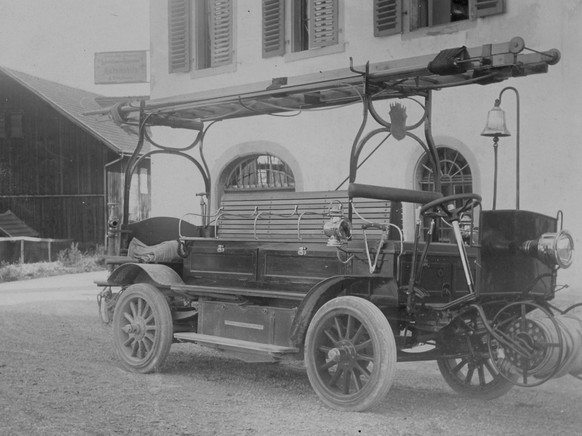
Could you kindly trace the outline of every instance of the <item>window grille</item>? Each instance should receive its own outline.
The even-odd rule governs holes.
[[[446,147],[439,147],[437,150],[440,162],[441,178],[441,192],[446,196],[473,192],[472,175],[471,169],[466,159],[459,151]],[[421,190],[426,191],[434,191],[434,171],[429,156],[425,154],[422,158],[419,164],[416,175],[417,182]],[[439,241],[445,242],[454,240],[452,229],[441,223],[438,223],[437,233]],[[425,220],[424,225],[426,230],[431,220]],[[461,205],[460,201],[457,206]]]
[[[230,192],[237,191],[266,190],[284,190],[295,191],[295,184],[292,171],[286,163],[277,157],[269,154],[262,154],[247,157],[237,162],[231,170],[226,182],[225,190]]]

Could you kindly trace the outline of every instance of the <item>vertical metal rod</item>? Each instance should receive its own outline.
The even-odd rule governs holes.
[[[494,176],[493,197],[493,201],[492,210],[496,210],[497,187],[498,171],[498,143],[499,139],[497,135],[493,138],[494,144],[493,143],[494,149]]]
[[[469,262],[465,246],[464,245],[460,228],[459,221],[454,219],[451,223],[452,224],[456,242],[458,247],[465,276],[470,294],[472,294],[475,292],[474,287],[474,282],[471,271],[470,272]]]
[[[516,126],[517,130],[516,139],[516,209],[519,210],[520,208],[520,98],[519,93],[516,88],[512,87],[506,87],[501,90],[498,100],[501,103],[502,94],[508,90],[514,91],[516,98]]]
[[[425,120],[424,129],[426,142],[429,150],[433,166],[434,182],[434,192],[441,193],[441,173],[440,162],[437,149],[432,134],[432,91],[428,91],[425,97]]]

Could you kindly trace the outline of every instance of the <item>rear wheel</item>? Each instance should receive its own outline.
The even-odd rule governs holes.
[[[322,401],[330,407],[342,411],[363,411],[376,405],[384,399],[392,384],[396,363],[396,346],[392,330],[387,320],[380,310],[369,301],[356,297],[347,296],[334,299],[323,305],[315,315],[308,328],[305,346],[305,357],[308,377],[313,388]]]
[[[130,286],[120,295],[115,308],[113,319],[114,347],[123,367],[132,372],[143,373],[158,371],[163,364],[169,352],[173,337],[173,329],[171,312],[167,301],[158,289],[148,284],[135,284]]]

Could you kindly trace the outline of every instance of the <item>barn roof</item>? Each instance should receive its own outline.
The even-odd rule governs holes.
[[[39,233],[35,230],[30,227],[24,222],[15,215],[12,211],[9,210],[3,213],[0,213],[0,236],[14,237],[23,236],[34,237],[38,237]]]
[[[45,101],[57,111],[101,141],[108,147],[119,154],[132,154],[137,144],[137,130],[129,126],[119,127],[109,116],[87,117],[82,115],[85,111],[98,109],[102,107],[98,102],[105,98],[100,95],[76,88],[71,87],[4,67],[0,66],[0,72],[14,80]],[[126,101],[135,100],[137,97],[126,97]]]

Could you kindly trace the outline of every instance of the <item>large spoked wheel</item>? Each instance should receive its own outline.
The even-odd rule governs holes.
[[[396,346],[392,330],[387,320],[380,310],[369,301],[356,297],[347,296],[334,299],[323,305],[315,315],[308,329],[305,346],[305,357],[308,377],[313,388],[322,401],[330,407],[342,411],[363,411],[376,405],[384,399],[392,384],[396,365]]]
[[[483,357],[472,356],[459,358],[437,360],[438,367],[446,383],[456,392],[466,397],[484,400],[491,400],[505,395],[514,385],[504,377],[496,370],[489,357]]]
[[[168,303],[160,291],[150,284],[135,284],[130,286],[122,293],[117,302],[113,318],[114,347],[123,367],[130,371],[140,373],[147,373],[158,371],[164,362],[169,352],[173,337],[173,327],[171,313]]]

